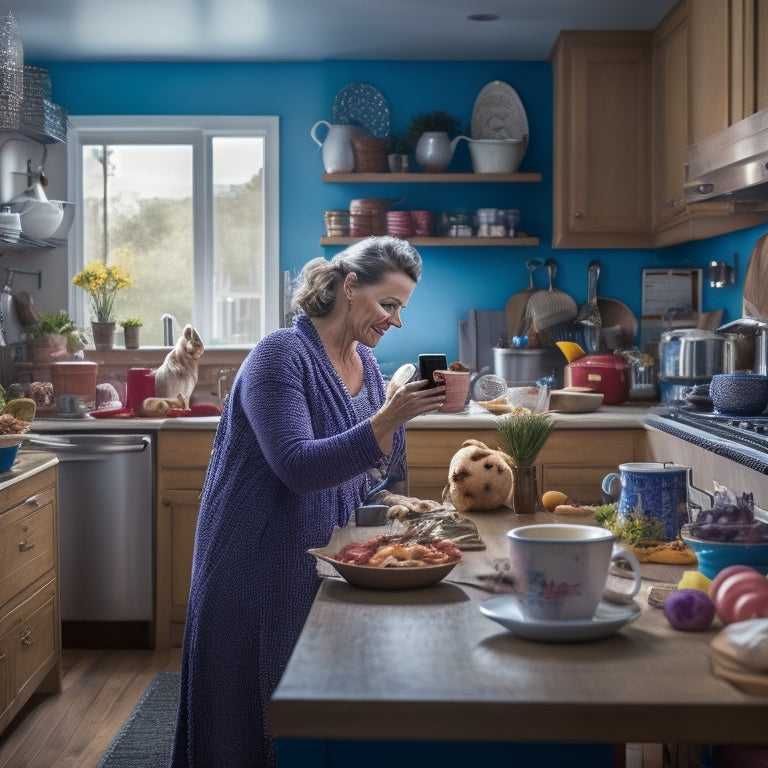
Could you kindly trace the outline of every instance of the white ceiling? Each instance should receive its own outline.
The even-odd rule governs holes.
[[[674,4],[674,0],[0,0],[0,12],[12,11],[19,23],[26,61],[64,60],[247,61],[309,61],[329,59],[469,60],[545,60],[560,29],[652,29]],[[498,14],[498,21],[467,21],[468,14]]]

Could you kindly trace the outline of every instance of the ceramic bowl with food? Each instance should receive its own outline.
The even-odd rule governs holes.
[[[755,416],[763,413],[768,405],[768,376],[757,374],[741,373],[714,374],[710,384],[710,396],[715,410],[722,414],[742,416]]]
[[[743,541],[716,541],[703,539],[691,534],[689,524],[682,527],[681,536],[686,545],[693,550],[697,558],[699,571],[709,578],[713,578],[725,567],[738,564],[751,566],[763,574],[768,574],[768,541],[747,542]]]

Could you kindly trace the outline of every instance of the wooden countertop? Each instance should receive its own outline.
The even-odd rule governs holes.
[[[356,588],[336,578],[325,579],[270,707],[272,728],[279,737],[342,739],[410,739],[436,741],[497,741],[693,743],[764,743],[768,698],[742,693],[728,682],[711,674],[708,643],[718,630],[696,633],[677,632],[668,625],[660,610],[648,607],[647,595],[655,579],[677,581],[684,568],[658,565],[647,577],[637,599],[643,609],[639,618],[609,638],[583,643],[549,644],[519,639],[483,615],[477,608],[491,593],[464,584],[447,581],[433,587],[399,592],[379,592]],[[447,578],[461,579],[460,569],[492,570],[495,558],[506,556],[506,530],[531,519],[505,512],[474,515],[489,550],[464,553],[464,560]],[[361,529],[361,541],[383,529]]]

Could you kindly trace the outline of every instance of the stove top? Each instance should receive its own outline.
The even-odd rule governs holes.
[[[768,475],[768,414],[755,417],[744,417],[696,410],[681,406],[652,408],[646,421],[651,425],[695,443],[715,453],[731,458]]]

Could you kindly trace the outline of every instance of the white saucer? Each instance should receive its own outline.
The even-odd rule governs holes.
[[[514,634],[525,639],[547,642],[579,642],[597,639],[612,635],[624,626],[638,617],[641,612],[640,606],[634,602],[628,605],[613,604],[604,601],[599,604],[594,616],[588,620],[561,621],[529,619],[524,616],[519,598],[513,595],[500,595],[487,600],[480,605],[481,613],[500,624]]]

